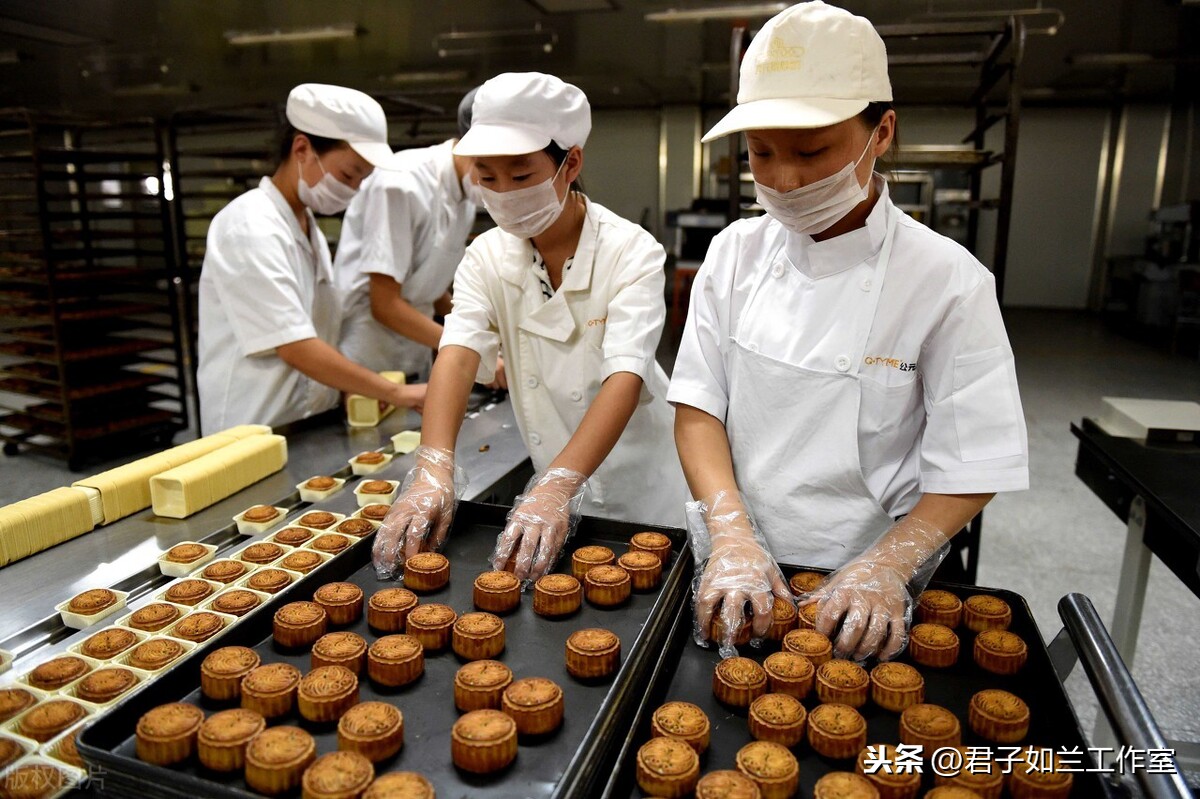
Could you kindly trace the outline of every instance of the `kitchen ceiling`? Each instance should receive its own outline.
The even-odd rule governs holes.
[[[407,108],[422,115],[451,110],[463,92],[495,73],[512,70],[551,71],[581,86],[596,107],[641,107],[676,103],[722,105],[728,103],[730,19],[678,22],[646,21],[646,14],[674,8],[711,10],[739,4],[728,0],[465,0],[358,0],[352,3],[323,0],[5,0],[0,6],[0,106],[125,115],[279,102],[293,84],[305,81],[340,83],[394,99],[388,111]],[[1030,35],[1023,77],[1030,101],[1067,104],[1105,102],[1117,89],[1134,101],[1168,100],[1180,60],[1195,65],[1199,10],[1174,0],[1045,0],[1044,13],[1022,16],[1032,28],[1047,28],[1063,18],[1056,35]],[[847,0],[844,6],[881,24],[947,21],[980,13],[1040,7],[1037,0],[982,2],[978,0]],[[944,102],[966,97],[975,80],[974,70],[950,67],[896,67],[892,74],[899,103]],[[942,47],[962,49],[967,43],[946,42]]]

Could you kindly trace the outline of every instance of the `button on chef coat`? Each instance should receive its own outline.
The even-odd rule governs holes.
[[[860,374],[859,455],[866,483],[885,511],[894,517],[910,511],[921,493],[987,493],[1028,488],[1027,439],[1011,350],[1001,318],[992,275],[966,249],[902,214]],[[788,231],[768,215],[736,222],[715,238],[693,285],[689,312],[667,399],[699,408],[724,422],[728,403],[728,354],[743,304],[765,269],[780,273],[756,302],[755,318],[743,327],[744,347],[786,364],[827,372],[848,372],[855,347],[848,321],[870,296],[870,278],[886,232],[886,205],[890,202],[885,181],[876,177],[880,197],[863,228],[822,242]],[[820,457],[820,453],[796,452],[795,458]]]
[[[399,369],[428,376],[432,350],[387,328],[372,317],[370,303],[370,274],[387,275],[401,284],[401,296],[427,317],[434,316],[434,302],[450,288],[476,214],[475,205],[465,197],[455,169],[451,140],[432,147],[403,151],[397,155],[402,166],[396,170],[375,170],[365,181],[346,211],[334,263],[338,286],[344,294],[345,314],[340,349],[351,359],[376,371]]]
[[[308,210],[309,233],[306,237],[289,205],[269,177],[263,177],[258,188],[240,195],[212,219],[199,285],[198,378],[202,427],[209,432],[244,423],[281,425],[336,407],[340,392],[311,379],[286,364],[275,352],[275,347],[313,337],[336,345],[341,324],[341,302],[334,283],[328,243]]]
[[[499,346],[503,346],[508,381],[518,424],[536,469],[543,472],[573,436],[605,379],[618,372],[634,373],[643,380],[640,402],[614,449],[592,476],[582,513],[610,518],[682,526],[687,491],[673,443],[673,411],[664,399],[668,380],[654,357],[665,319],[663,249],[647,232],[590,200],[572,268],[564,273],[562,285],[549,300],[544,299],[533,265],[531,243],[495,228],[474,239],[456,275],[453,313],[447,318],[441,346],[459,345],[473,350],[482,356],[477,380],[491,382]]]

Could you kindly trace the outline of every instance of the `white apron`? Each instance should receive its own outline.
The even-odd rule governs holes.
[[[837,568],[875,541],[893,522],[864,482],[859,453],[860,372],[890,258],[899,212],[889,204],[887,230],[874,271],[871,293],[854,320],[847,320],[843,352],[827,372],[787,364],[760,354],[748,333],[760,322],[754,304],[775,270],[789,268],[780,246],[744,306],[731,340],[729,401],[726,424],[737,483],[776,560],[785,564]]]

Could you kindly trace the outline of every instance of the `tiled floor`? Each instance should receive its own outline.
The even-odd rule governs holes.
[[[1200,362],[1172,356],[1111,333],[1095,320],[1082,314],[1015,310],[1007,315],[1015,352],[1031,446],[1032,490],[997,497],[986,511],[979,582],[1009,589],[1026,596],[1048,641],[1061,627],[1056,604],[1066,592],[1080,592],[1090,597],[1104,620],[1111,619],[1126,528],[1073,474],[1076,445],[1068,424],[1098,412],[1104,395],[1200,400]],[[1193,667],[1200,647],[1200,602],[1157,560],[1152,567],[1134,675],[1167,737],[1200,739],[1200,673]],[[3,461],[4,480],[0,482],[0,502],[8,502],[70,481],[69,473],[57,462],[26,455]],[[1077,668],[1067,686],[1086,729],[1092,730],[1098,707],[1082,669]],[[659,352],[669,369],[675,337],[667,335]]]
[[[1060,597],[1072,591],[1089,595],[1105,622],[1112,618],[1126,526],[1072,473],[1077,447],[1068,424],[1098,412],[1102,395],[1200,401],[1200,362],[1171,356],[1110,333],[1092,319],[1080,315],[1048,312],[1015,312],[1007,315],[1030,437],[1032,487],[1028,492],[998,496],[986,510],[979,583],[1004,587],[1026,596],[1047,641],[1062,627],[1055,608]],[[1200,674],[1188,666],[1200,650],[1200,601],[1161,563],[1153,559],[1133,675],[1168,739],[1200,740]],[[1085,675],[1078,667],[1066,684],[1086,729],[1091,729],[1099,708]],[[1192,783],[1200,786],[1200,775],[1191,774]]]

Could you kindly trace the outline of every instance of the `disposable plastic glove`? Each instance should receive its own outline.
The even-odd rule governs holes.
[[[403,480],[400,494],[377,532],[373,550],[373,562],[379,579],[390,579],[400,575],[405,560],[424,549],[435,550],[442,546],[451,525],[456,504],[467,487],[466,473],[455,466],[453,452],[420,445],[415,451],[416,463]]]
[[[494,569],[504,570],[515,550],[512,572],[523,581],[535,580],[552,569],[566,542],[572,535],[578,523],[579,512],[588,478],[581,473],[566,468],[552,468],[530,480],[524,492],[516,498],[513,508],[509,513],[506,527],[497,539],[491,562]]]
[[[816,629],[833,640],[840,622],[840,629],[834,642],[834,657],[861,661],[875,655],[880,660],[890,660],[903,652],[907,644],[915,597],[919,595],[949,550],[949,537],[934,525],[910,516],[897,522],[864,552],[830,575],[817,589],[801,598],[801,607],[817,601],[821,606],[816,618]]]
[[[773,605],[775,601],[795,602],[786,581],[739,496],[731,492],[720,491],[704,500],[686,503],[686,515],[689,538],[696,562],[696,576],[693,583],[694,620],[694,639],[702,646],[710,639],[712,618],[719,604],[723,628],[718,650],[722,658],[737,656],[735,641],[745,622],[745,605],[748,601],[752,608],[753,645],[759,644],[768,631],[773,619]]]

